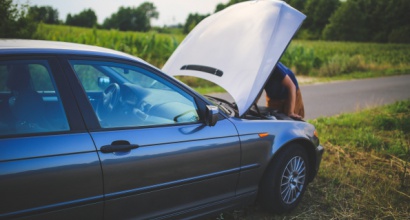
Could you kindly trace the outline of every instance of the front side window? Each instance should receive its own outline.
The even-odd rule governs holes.
[[[24,134],[65,131],[69,130],[69,126],[67,120],[62,104],[61,99],[55,85],[48,62],[43,60],[19,60],[17,61],[0,61],[0,135]]]
[[[110,62],[75,60],[70,61],[70,63],[80,81],[97,116],[102,128],[129,127],[175,124],[182,123],[193,123],[199,121],[198,110],[194,98],[163,78],[149,71],[139,67]]]

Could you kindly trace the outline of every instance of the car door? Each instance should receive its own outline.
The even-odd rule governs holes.
[[[30,219],[101,219],[103,212],[103,199],[102,176],[99,159],[94,145],[82,122],[80,113],[74,101],[74,97],[70,94],[61,70],[53,57],[18,56],[0,57],[0,193],[1,197],[0,218],[30,217]]]
[[[213,127],[207,126],[203,119],[203,111],[205,104],[185,88],[174,83],[168,76],[164,76],[158,71],[140,64],[130,64],[86,59],[71,59],[69,63],[77,78],[82,84],[82,88],[72,88],[83,91],[88,95],[77,98],[89,101],[87,106],[83,106],[83,111],[94,111],[94,117],[88,117],[87,122],[100,157],[104,175],[105,219],[136,218],[150,218],[184,212],[202,207],[234,197],[239,174],[240,158],[240,147],[236,129],[230,121],[222,117]]]

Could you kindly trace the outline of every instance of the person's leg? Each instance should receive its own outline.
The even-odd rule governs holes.
[[[278,110],[280,112],[284,113],[285,102],[284,100],[273,99],[269,98],[270,97],[266,95],[266,106],[271,109]]]
[[[296,96],[295,110],[295,114],[297,114],[301,116],[303,118],[305,117],[305,113],[303,101],[302,96],[300,89],[297,89]]]

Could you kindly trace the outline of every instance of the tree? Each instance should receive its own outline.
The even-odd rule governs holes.
[[[308,38],[315,39],[319,39],[325,26],[329,23],[329,19],[331,16],[339,6],[341,2],[338,0],[307,0],[302,11],[307,17],[303,23],[302,28],[308,32]]]
[[[348,1],[343,3],[340,7],[330,18],[330,22],[325,28],[323,32],[323,38],[327,40],[350,41],[365,41],[367,37],[366,18],[360,9],[359,4],[355,1]]]
[[[303,11],[305,6],[306,0],[288,0],[284,1],[286,2],[290,5],[296,9],[300,11]]]
[[[357,2],[360,8],[366,16],[366,27],[369,32],[368,38],[370,41],[381,42],[404,42],[400,39],[396,39],[401,35],[405,38],[409,39],[410,36],[406,37],[407,30],[410,26],[410,13],[409,15],[410,7],[410,1],[406,0],[391,0],[387,1],[369,0],[353,0]],[[393,37],[392,34],[396,36],[398,37]]]
[[[216,6],[215,12],[221,11],[222,10],[234,4],[241,2],[247,1],[249,0],[230,0],[229,2],[225,4],[221,3]]]
[[[84,27],[92,27],[96,25],[97,25],[97,17],[95,13],[92,9],[86,9],[79,13],[80,14],[74,15],[68,14],[66,20],[66,24],[68,25]]]
[[[410,12],[410,0],[391,0],[387,1],[373,0],[347,0],[332,16],[329,23],[326,27],[323,33],[324,39],[331,40],[365,41],[401,43],[410,43]]]
[[[103,22],[103,27],[107,29],[118,29],[122,31],[147,31],[151,29],[151,18],[158,18],[159,14],[156,9],[153,3],[145,2],[136,8],[134,7],[120,7],[117,13],[112,14],[110,18],[105,19],[104,24]]]
[[[209,14],[202,15],[197,13],[193,14],[189,14],[184,25],[183,32],[183,33],[187,34],[188,33],[200,22],[205,18],[209,16]],[[230,0],[229,2],[225,4],[221,3],[216,6],[215,13],[224,9],[230,6],[231,5],[241,2],[247,1],[249,0]]]
[[[58,10],[53,8],[50,6],[43,6],[39,7],[37,6],[33,6],[29,8],[28,14],[34,21],[38,22],[42,22],[48,24],[59,24],[60,22],[58,19],[59,15]]]
[[[12,0],[0,0],[0,38],[31,38],[35,31],[37,27],[36,23],[31,19],[27,15],[27,6],[23,5],[19,8],[17,4],[13,4]]]
[[[205,18],[209,16],[209,14],[203,15],[201,15],[197,13],[193,14],[189,14],[188,18],[187,19],[183,28],[183,33],[187,34],[188,33],[200,22]]]

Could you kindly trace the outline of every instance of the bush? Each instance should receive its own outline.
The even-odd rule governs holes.
[[[314,50],[310,48],[306,48],[302,46],[296,45],[294,46],[290,46],[286,51],[281,59],[281,61],[295,72],[295,74],[306,75],[308,75],[314,67],[320,66],[321,61],[316,56],[315,58]]]

